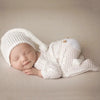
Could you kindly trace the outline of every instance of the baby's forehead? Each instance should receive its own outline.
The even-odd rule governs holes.
[[[30,49],[33,50],[35,49],[30,45],[26,43],[21,43],[17,45],[10,51],[15,52],[13,51],[17,51],[21,52],[19,50],[23,51],[30,50]]]
[[[26,43],[22,43],[18,44],[19,47],[23,47],[34,48],[32,46]]]
[[[20,47],[25,48],[23,47],[28,48],[33,48],[30,44],[26,43],[21,43],[19,44],[15,47]]]
[[[26,43],[22,43],[20,44],[19,44],[12,49],[10,53],[10,57],[11,55],[15,55],[20,54],[20,53],[25,51],[30,50],[34,51],[34,48],[30,45]]]

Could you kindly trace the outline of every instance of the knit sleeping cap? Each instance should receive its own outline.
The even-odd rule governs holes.
[[[9,58],[11,50],[16,46],[21,43],[26,43],[30,45],[34,48],[35,48],[35,47],[34,43],[38,45],[39,45],[39,49],[44,52],[45,51],[47,50],[47,46],[34,35],[28,30],[21,28],[13,28],[15,29],[8,30],[4,35],[3,37],[2,35],[1,42],[1,52],[7,63],[10,65],[10,59]]]

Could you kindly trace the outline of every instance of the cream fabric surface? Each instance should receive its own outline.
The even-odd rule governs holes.
[[[31,31],[41,40],[47,44],[51,43],[53,41],[64,38],[69,37],[77,39],[80,43],[82,47],[82,51],[84,55],[88,58],[91,58],[94,62],[100,66],[100,0],[29,0],[31,1],[23,0],[0,0],[0,38],[7,30],[18,27],[28,29]],[[28,76],[23,73],[16,70],[12,68],[9,68],[8,65],[0,55],[0,100],[81,100],[100,100],[100,72],[92,72],[86,73],[70,78],[64,78],[56,80],[46,80],[36,77],[32,76]]]

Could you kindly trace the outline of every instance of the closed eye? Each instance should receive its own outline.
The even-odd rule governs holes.
[[[17,61],[19,58],[20,57],[15,57],[14,56],[13,61]]]

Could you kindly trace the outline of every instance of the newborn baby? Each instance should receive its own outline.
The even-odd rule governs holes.
[[[1,50],[2,54],[9,65],[16,69],[21,71],[29,75],[35,75],[43,78],[46,79],[58,78],[63,77],[68,77],[76,75],[89,71],[98,71],[98,67],[94,65],[94,63],[89,59],[84,59],[84,56],[82,55],[80,46],[77,40],[73,39],[65,39],[53,42],[47,47],[46,45],[37,38],[29,31],[25,29],[20,28],[16,28],[16,29],[9,30],[9,31],[5,33],[1,40]],[[36,49],[34,43],[38,44],[39,46],[39,50]]]

